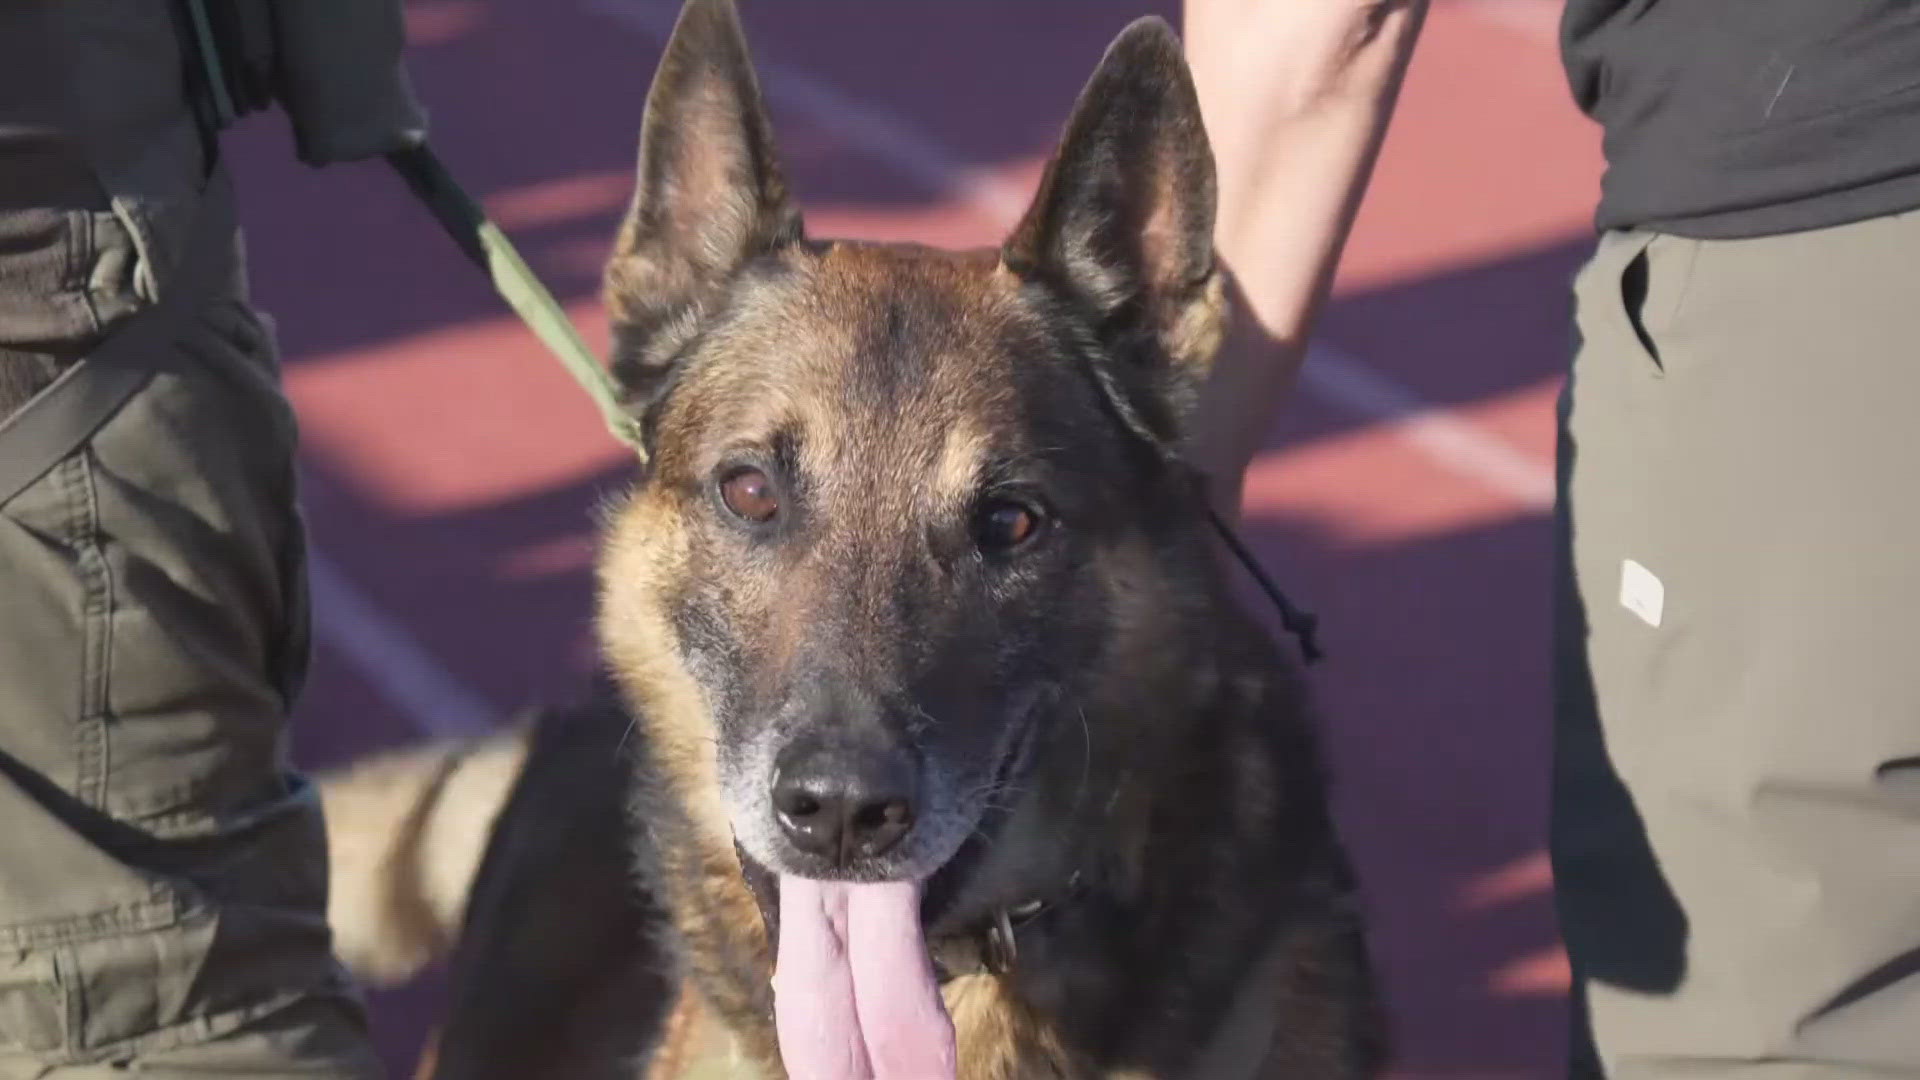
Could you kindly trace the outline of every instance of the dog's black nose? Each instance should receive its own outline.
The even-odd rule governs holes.
[[[799,850],[843,866],[884,854],[902,840],[914,825],[914,770],[905,753],[891,748],[834,746],[811,743],[796,745],[779,757],[772,792],[773,808],[789,841]]]

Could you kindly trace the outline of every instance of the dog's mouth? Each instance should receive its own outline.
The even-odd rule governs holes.
[[[989,855],[1011,809],[988,797],[974,829],[947,860],[925,878],[865,883],[822,881],[768,870],[736,845],[746,881],[762,914],[775,958],[775,1021],[783,1057],[790,1075],[824,1080],[878,1076],[952,1077],[955,1067],[953,1031],[943,1005],[927,939],[928,930],[952,921],[969,884]],[[985,791],[1003,792],[1025,773],[1035,755],[1040,710],[1037,701],[1025,709],[1010,732]]]

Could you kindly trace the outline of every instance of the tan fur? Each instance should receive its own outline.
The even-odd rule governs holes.
[[[661,589],[685,566],[687,545],[668,500],[655,493],[635,499],[622,511],[605,544],[599,567],[601,597],[598,631],[606,652],[630,692],[636,694],[648,735],[667,772],[683,781],[681,795],[695,804],[695,819],[709,827],[708,839],[717,847],[730,851],[731,838],[719,794],[709,710],[700,687],[682,665],[675,632],[657,604]]]
[[[517,728],[478,740],[432,743],[378,755],[318,780],[327,823],[330,882],[328,918],[334,934],[336,953],[355,975],[377,984],[407,979],[453,946],[468,894],[495,820],[526,757],[529,732]]]
[[[983,974],[958,978],[943,988],[943,995],[955,1024],[960,1066],[957,1080],[1028,1080],[1076,1074],[1070,1056],[1035,1018],[1004,992],[998,979]],[[691,987],[684,987],[674,1007],[645,1080],[749,1080],[750,1076],[769,1080],[781,1074],[770,1062],[751,1063],[719,1019]]]
[[[970,975],[953,980],[941,991],[955,1026],[959,1080],[1012,1080],[1079,1075],[1070,1056],[1042,1022],[1005,991],[999,978],[988,975]]]
[[[429,1035],[412,1075],[412,1080],[432,1080],[438,1068],[438,1032]]]
[[[677,929],[687,940],[694,963],[727,947],[727,941],[747,940],[762,957],[767,953],[764,928],[732,848],[731,831],[721,798],[714,754],[714,728],[703,692],[681,661],[674,630],[658,606],[659,592],[685,560],[685,540],[665,499],[656,494],[638,497],[620,512],[604,547],[600,568],[602,595],[598,633],[627,691],[635,697],[649,743],[703,837],[702,850],[686,864],[672,866],[661,886]],[[765,1062],[777,1061],[777,1051],[768,1039],[750,1043],[750,1052]],[[721,1011],[739,1011],[744,1003],[720,1002]]]
[[[966,418],[962,418],[949,427],[940,448],[938,462],[933,471],[929,495],[936,504],[960,504],[977,489],[981,463],[988,454],[988,436]]]
[[[1181,308],[1165,339],[1168,356],[1175,363],[1191,371],[1196,385],[1210,372],[1230,324],[1225,274],[1216,269],[1198,289],[1199,296]]]
[[[693,1049],[692,1045],[700,1009],[697,1000],[683,987],[662,1028],[660,1038],[644,1080],[673,1080],[685,1072]]]
[[[736,942],[746,942],[769,973],[773,966],[761,916],[743,882],[742,872],[730,849],[704,853],[697,868],[675,866],[667,900],[677,928],[697,969],[703,962],[716,961]],[[780,1077],[779,1054],[770,1022],[764,1026],[733,1030],[736,1048],[743,1058],[756,1064],[762,1076]],[[752,1012],[750,1002],[722,997],[706,1003],[713,1012],[726,1016],[738,1016]],[[699,993],[691,986],[686,993]]]
[[[724,1024],[691,988],[683,988],[644,1080],[748,1080],[755,1069],[746,1059]]]

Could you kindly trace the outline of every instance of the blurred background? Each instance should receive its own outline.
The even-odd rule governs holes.
[[[1406,1077],[1545,1077],[1557,1073],[1567,967],[1557,944],[1543,843],[1548,723],[1548,546],[1553,406],[1568,348],[1568,281],[1587,250],[1599,169],[1597,133],[1572,108],[1556,55],[1558,0],[1436,0],[1299,395],[1283,408],[1250,485],[1247,536],[1293,596],[1321,613],[1329,659],[1316,672],[1338,779],[1341,823],[1357,853]],[[232,138],[259,302],[277,319],[289,387],[305,428],[305,496],[314,547],[317,660],[295,730],[301,763],[317,767],[402,741],[483,729],[526,703],[575,696],[590,668],[592,509],[630,473],[589,404],[379,164],[314,172],[296,163],[280,118],[252,119]],[[1021,208],[1073,99],[1110,37],[1133,16],[1156,11],[1178,22],[1178,3],[1128,0],[746,0],[743,7],[788,168],[815,234],[972,246],[995,242]],[[643,100],[675,0],[415,0],[406,6],[414,73],[443,156],[511,233],[597,346],[606,339],[596,278],[628,187]],[[373,1020],[393,1071],[405,1077],[442,991],[434,975],[372,998]]]

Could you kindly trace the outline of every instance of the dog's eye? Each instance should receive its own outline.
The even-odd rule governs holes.
[[[774,518],[780,508],[778,495],[770,478],[761,469],[743,465],[726,474],[720,484],[721,498],[728,510],[745,521],[756,524],[763,524]]]
[[[1039,531],[1041,520],[1038,512],[1028,505],[1009,499],[995,499],[984,504],[978,513],[975,524],[976,543],[985,551],[1008,551],[1027,543]]]

